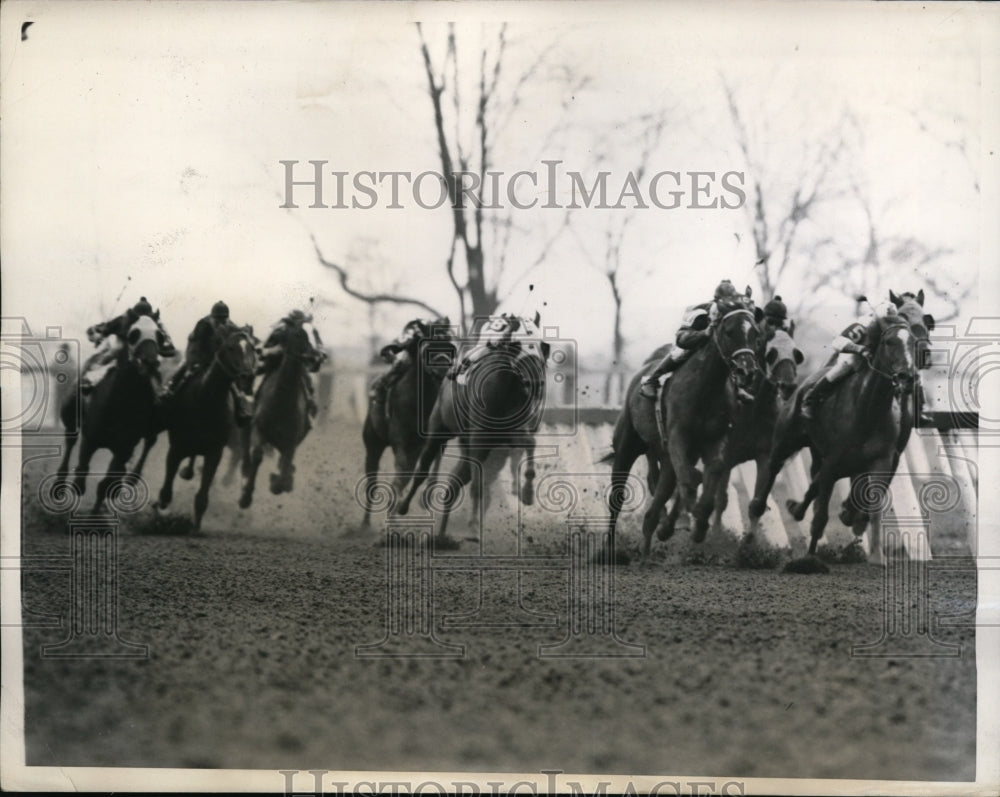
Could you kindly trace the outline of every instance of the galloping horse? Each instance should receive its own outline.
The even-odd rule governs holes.
[[[148,448],[155,442],[154,411],[155,395],[153,381],[158,381],[160,328],[152,316],[140,316],[130,327],[114,368],[94,388],[91,394],[83,398],[81,407],[78,391],[72,391],[61,408],[61,419],[65,429],[65,452],[59,468],[57,483],[64,484],[68,481],[69,461],[76,437],[83,431],[73,485],[78,494],[83,495],[91,458],[98,449],[107,448],[113,453],[106,476],[99,482],[94,512],[100,511],[110,487],[116,481],[135,481],[140,476],[145,454],[133,473],[127,473],[127,464],[139,440],[146,439]],[[82,412],[81,429],[76,428],[80,408]]]
[[[231,399],[231,388],[234,381],[252,378],[256,359],[253,334],[248,327],[221,330],[222,339],[209,366],[186,382],[175,396],[175,403],[167,424],[170,447],[167,455],[165,476],[156,507],[162,509],[168,508],[173,496],[173,482],[182,459],[203,456],[200,486],[194,500],[194,530],[200,530],[202,518],[208,506],[208,494],[234,422],[234,410]]]
[[[444,381],[429,418],[427,435],[410,488],[396,511],[404,516],[418,487],[427,479],[431,466],[438,458],[448,440],[457,436],[459,440],[461,459],[455,474],[462,487],[472,481],[471,492],[474,516],[478,518],[483,485],[480,479],[472,479],[474,464],[482,474],[482,466],[493,448],[523,449],[527,463],[519,498],[524,505],[532,505],[534,498],[534,435],[540,423],[545,391],[545,370],[550,344],[537,338],[538,315],[533,322],[526,319],[509,318],[513,328],[511,337],[495,343],[460,376]],[[447,490],[438,533],[439,538],[446,537],[447,519],[457,493]],[[511,472],[516,475],[519,462],[511,457]]]
[[[678,513],[689,528],[689,514],[694,503],[699,475],[694,465],[702,453],[724,438],[738,404],[732,387],[750,388],[757,366],[755,350],[759,334],[757,326],[761,310],[752,311],[749,292],[743,298],[719,304],[720,315],[710,340],[676,370],[654,403],[639,394],[640,380],[654,365],[650,360],[629,384],[624,408],[615,427],[613,447],[608,536],[613,547],[617,521],[624,500],[626,480],[635,460],[643,453],[658,464],[656,483],[644,516],[643,529],[646,552],[666,502],[678,487]],[[710,503],[696,519],[695,540],[701,542],[707,532]],[[670,535],[661,530],[661,540]]]
[[[292,491],[294,483],[294,458],[297,447],[304,440],[311,428],[308,409],[307,384],[309,370],[306,360],[310,352],[309,335],[304,326],[308,317],[295,317],[289,319],[289,326],[282,349],[280,365],[264,377],[256,392],[254,413],[248,433],[245,437],[242,469],[243,483],[239,506],[245,509],[252,503],[258,469],[262,461],[265,446],[273,447],[279,452],[278,473],[270,475],[270,490],[274,495]]]
[[[700,501],[712,500],[713,528],[720,528],[722,515],[728,504],[728,489],[732,468],[753,459],[756,465],[756,489],[764,478],[775,427],[780,409],[796,391],[797,367],[805,358],[787,331],[778,328],[766,342],[764,357],[766,371],[758,373],[752,384],[753,402],[738,408],[723,445],[716,448],[716,454],[722,456],[721,470],[708,469]],[[671,535],[679,510],[679,502],[674,502],[666,521],[658,530],[666,538]],[[708,475],[714,472],[716,485],[711,484]]]
[[[836,391],[820,407],[816,418],[810,421],[803,419],[798,411],[802,395],[816,379],[816,374],[799,387],[794,400],[783,407],[779,414],[764,481],[759,480],[749,509],[751,519],[756,520],[764,511],[767,497],[784,462],[804,445],[809,445],[813,459],[811,484],[801,502],[789,501],[788,506],[795,519],[802,520],[810,503],[817,502],[812,523],[809,554],[814,554],[828,520],[829,503],[835,481],[845,477],[851,478],[853,499],[852,530],[857,537],[862,535],[869,521],[873,521],[871,548],[873,562],[882,561],[878,502],[888,489],[898,464],[901,441],[908,439],[913,423],[912,390],[915,378],[915,338],[904,318],[873,319],[869,334],[876,341],[871,363],[843,380]]]
[[[369,488],[377,474],[380,460],[387,446],[392,448],[396,472],[396,490],[401,492],[415,466],[419,455],[427,439],[425,435],[432,409],[439,393],[444,376],[455,353],[454,343],[449,339],[416,340],[415,351],[410,352],[414,363],[390,389],[383,408],[379,409],[375,401],[370,399],[362,433],[363,441],[366,449],[365,470],[365,503],[363,526],[369,527],[371,506]],[[447,323],[443,318],[434,323]],[[437,362],[440,357],[445,364]]]

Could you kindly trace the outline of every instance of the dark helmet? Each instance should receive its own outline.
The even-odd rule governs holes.
[[[763,313],[766,319],[780,322],[786,320],[788,316],[787,308],[780,296],[777,295],[765,305]]]
[[[737,292],[731,281],[727,279],[725,279],[720,282],[715,291],[713,299],[716,300],[733,299],[737,297]]]
[[[145,297],[141,297],[139,301],[132,307],[132,313],[137,317],[144,316],[151,316],[153,312],[153,309],[151,305]]]
[[[224,302],[220,300],[213,305],[211,311],[211,317],[221,321],[225,321],[229,319],[229,308]]]

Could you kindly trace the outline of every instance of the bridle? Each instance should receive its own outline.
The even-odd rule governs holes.
[[[894,391],[898,396],[901,391],[901,377],[905,375],[913,379],[915,378],[912,373],[902,371],[895,373],[887,373],[876,367],[875,363],[876,355],[873,355],[870,359],[866,359],[867,364],[871,371],[883,377],[891,382]],[[881,330],[879,342],[877,348],[881,349],[888,338],[889,334],[898,331],[905,331],[912,335],[909,324],[904,321],[892,323]],[[915,336],[913,340],[918,340]]]
[[[722,359],[726,364],[730,379],[736,382],[741,372],[740,358],[745,359],[748,354],[753,366],[749,372],[750,376],[758,370],[756,353],[752,347],[742,347],[726,355],[719,340],[719,336],[726,321],[732,317],[744,315],[748,317],[752,324],[756,324],[756,318],[750,310],[742,307],[738,307],[728,311],[715,322],[715,329],[712,336],[712,340]]]
[[[225,357],[223,357],[224,348],[233,338],[238,338],[250,344],[251,352],[254,348],[253,341],[249,333],[242,329],[237,329],[225,336],[216,352],[214,359],[215,363],[223,373],[229,378],[234,380],[238,378],[247,376],[253,373],[253,368],[246,369],[242,367],[242,363],[234,367],[227,362]]]

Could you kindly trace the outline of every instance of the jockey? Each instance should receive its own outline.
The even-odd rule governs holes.
[[[228,306],[221,300],[214,304],[209,315],[200,319],[189,336],[183,362],[168,382],[160,398],[166,406],[183,386],[194,376],[205,369],[211,364],[221,340],[222,333],[238,328],[230,319]],[[252,416],[252,397],[249,385],[238,385],[234,383],[232,391],[235,403],[237,424],[245,424]]]
[[[890,318],[896,315],[896,307],[889,302],[875,309],[874,317],[867,323],[855,322],[849,325],[834,339],[832,345],[837,355],[833,365],[829,367],[823,375],[803,396],[801,410],[802,418],[813,420],[817,406],[834,390],[835,385],[852,373],[860,369],[865,361],[870,359],[875,342],[874,337],[878,328],[876,321]]]
[[[88,394],[107,372],[116,359],[124,344],[129,329],[135,321],[142,316],[153,318],[153,308],[144,296],[135,305],[113,319],[89,327],[86,331],[88,339],[98,347],[97,351],[87,359],[81,371],[81,391],[84,395]],[[162,335],[159,347],[159,354],[165,358],[175,355],[174,345],[158,320],[154,319]]]
[[[791,331],[791,326],[786,305],[782,301],[781,296],[776,295],[770,301],[766,303],[763,310],[765,326],[767,332],[775,331],[780,329],[790,333]]]
[[[429,336],[434,324],[439,323],[429,319],[414,319],[406,324],[398,337],[380,350],[380,357],[391,365],[389,371],[381,375],[372,383],[369,393],[369,397],[377,407],[385,407],[389,389],[399,381],[413,362],[416,347],[422,339]]]
[[[655,399],[657,394],[657,384],[660,377],[675,370],[690,358],[698,348],[711,339],[719,313],[719,304],[738,302],[741,297],[729,279],[720,282],[715,291],[712,301],[692,306],[687,309],[681,326],[676,334],[676,343],[651,372],[641,380],[640,395],[650,399]],[[743,400],[752,400],[752,396],[743,389],[738,387],[739,397]]]
[[[496,348],[503,343],[510,341],[515,331],[520,325],[511,314],[504,313],[493,317],[481,328],[478,340],[473,347],[449,373],[448,378],[455,379],[491,350]]]
[[[272,373],[280,365],[286,344],[288,334],[294,326],[311,322],[312,317],[298,309],[293,309],[275,325],[261,349],[261,361],[257,370],[258,374]],[[318,334],[314,332],[317,346],[306,338],[307,349],[302,355],[302,360],[307,367],[307,372],[303,372],[303,387],[305,391],[308,415],[314,418],[319,410],[315,398],[315,390],[308,373],[316,373],[327,357]]]

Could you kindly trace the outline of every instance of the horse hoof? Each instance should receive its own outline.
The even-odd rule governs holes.
[[[397,506],[395,513],[400,516],[404,516],[408,513],[409,503],[407,500]]]
[[[238,503],[239,508],[246,509],[250,507],[252,503],[252,495],[242,495],[239,500]]]
[[[853,526],[854,513],[847,509],[843,509],[839,514],[839,519],[841,523],[845,526],[849,527]]]
[[[521,502],[526,506],[532,506],[534,499],[534,492],[533,488],[529,486],[525,486],[521,492]]]
[[[789,499],[786,503],[786,507],[795,520],[799,521],[803,520],[805,513],[805,508],[799,502]]]
[[[190,481],[194,476],[194,471],[193,466],[188,465],[181,468],[178,472],[178,476],[182,479],[186,481]]]
[[[269,487],[271,494],[278,495],[282,493],[283,487],[280,478],[275,474],[271,474],[269,480]]]
[[[667,522],[663,522],[657,526],[656,533],[657,539],[660,541],[665,541],[671,538],[674,532],[674,527]]]
[[[699,520],[695,524],[695,526],[692,538],[695,543],[702,543],[706,538],[708,531],[708,522]]]
[[[748,507],[748,511],[750,518],[755,520],[763,515],[766,509],[766,505],[764,501],[755,498],[750,501]]]

